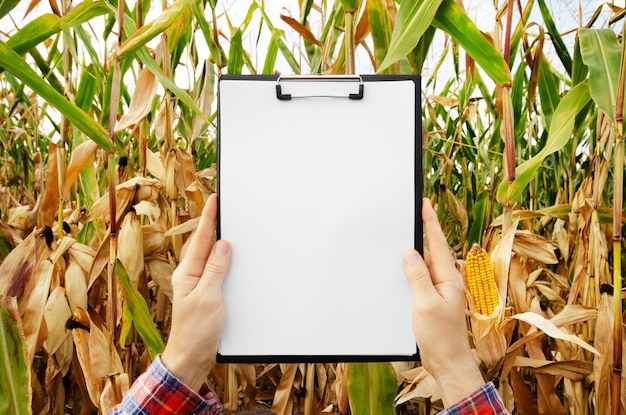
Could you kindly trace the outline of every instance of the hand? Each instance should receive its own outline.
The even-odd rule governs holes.
[[[217,211],[217,198],[214,193],[209,198],[204,208],[197,228],[184,257],[172,276],[173,292],[173,305],[171,331],[164,351],[161,357],[163,365],[180,380],[192,389],[198,391],[214,366],[220,338],[224,324],[226,311],[221,289],[222,283],[230,265],[231,251],[229,243],[221,240],[214,243],[214,235]]]
[[[446,239],[439,224],[437,216],[428,199],[423,199],[422,217],[426,236],[425,245],[425,261],[416,250],[406,251],[403,259],[406,275],[414,295],[414,304],[412,322],[423,365],[433,376],[439,385],[445,407],[447,407],[470,395],[485,383],[470,348],[467,332],[464,305],[464,283],[456,268]]]

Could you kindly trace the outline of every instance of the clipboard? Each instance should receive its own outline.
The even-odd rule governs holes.
[[[225,363],[377,361],[414,360],[419,358],[411,323],[413,297],[402,267],[402,252],[412,247],[422,252],[421,198],[422,194],[421,111],[420,75],[311,76],[225,75],[218,80],[218,214],[217,237],[232,243],[232,265],[222,287],[228,313],[216,360]]]

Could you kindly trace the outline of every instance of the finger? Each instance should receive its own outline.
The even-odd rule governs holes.
[[[438,295],[434,287],[429,270],[424,260],[416,250],[406,250],[403,256],[403,264],[406,276],[413,293],[415,304],[421,304],[424,299],[432,299],[434,295]]]
[[[428,250],[427,263],[430,264],[432,273],[432,282],[436,285],[456,276],[457,271],[452,257],[448,243],[439,223],[438,218],[428,199],[424,199],[423,203],[422,216],[425,231]]]
[[[224,240],[218,240],[215,244],[205,265],[203,273],[198,285],[204,290],[217,289],[221,289],[222,283],[228,271],[231,260],[231,248],[229,243]]]
[[[216,223],[217,211],[217,197],[214,192],[208,199],[203,209],[199,223],[193,236],[186,254],[179,266],[184,267],[185,273],[199,278],[202,274],[206,263],[212,248]]]

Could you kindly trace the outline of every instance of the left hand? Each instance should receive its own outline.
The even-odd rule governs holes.
[[[180,380],[193,390],[198,391],[216,363],[217,351],[225,320],[226,310],[221,289],[223,281],[229,268],[231,257],[231,248],[229,242],[221,240],[214,242],[214,235],[217,213],[217,197],[214,193],[209,198],[203,210],[199,224],[184,257],[172,276],[173,292],[173,304],[171,330],[167,344],[161,358],[163,365]]]

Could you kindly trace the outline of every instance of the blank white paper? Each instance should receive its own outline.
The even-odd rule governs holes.
[[[402,253],[414,245],[415,189],[414,183],[415,125],[415,84],[411,81],[365,82],[364,98],[359,101],[337,98],[305,98],[281,101],[276,98],[274,80],[219,80],[219,196],[221,237],[232,244],[232,264],[223,286],[227,310],[227,318],[218,353],[224,356],[411,356],[417,351],[411,324],[412,296],[402,266]],[[312,83],[289,82],[283,85],[285,93],[308,93]],[[336,85],[340,94],[347,87],[345,82],[323,85],[327,89]]]

